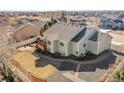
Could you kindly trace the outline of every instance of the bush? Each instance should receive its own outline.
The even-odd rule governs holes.
[[[35,51],[39,53],[47,56],[51,56],[52,54],[48,51],[44,50],[46,51],[40,50],[42,49],[38,49]]]
[[[52,53],[52,57],[57,58],[61,58],[62,56],[62,54],[58,52],[57,52],[53,54]]]
[[[7,82],[14,82],[14,80],[13,76],[9,75],[6,79]]]

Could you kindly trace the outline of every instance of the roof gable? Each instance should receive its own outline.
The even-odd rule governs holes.
[[[33,22],[28,22],[19,26],[16,31],[17,31],[28,25],[34,26],[35,27],[39,29],[43,28],[45,25],[46,24],[48,23],[44,21],[35,21]]]
[[[81,40],[81,37],[82,39],[85,35],[87,28],[86,26],[85,28],[81,30],[82,31],[78,33],[71,41],[77,42]]]
[[[98,38],[98,32],[96,31],[89,39],[89,40],[97,42]]]
[[[40,28],[42,28],[48,23],[45,21],[32,21],[34,22],[29,22],[32,24]]]

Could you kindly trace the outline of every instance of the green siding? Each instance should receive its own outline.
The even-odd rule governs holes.
[[[56,52],[58,52],[58,40],[54,40],[53,43],[53,50],[54,54]]]
[[[87,50],[92,52],[94,54],[98,54],[98,43],[93,41],[88,40],[87,46]]]

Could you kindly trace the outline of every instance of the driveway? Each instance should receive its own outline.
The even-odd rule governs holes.
[[[103,55],[101,59],[101,57],[99,58],[100,60],[97,59],[97,62],[93,61],[95,62],[88,64],[90,63],[86,64],[86,61],[85,64],[81,64],[80,63],[80,68],[78,70],[79,70],[78,74],[79,72],[79,78],[88,82],[94,82],[99,80],[100,78],[105,72],[109,67],[110,65],[115,63],[116,61],[120,60],[123,56],[116,54],[111,53],[113,52],[106,52],[104,55],[103,53],[104,57]],[[36,61],[36,65],[37,67],[41,67],[46,65],[51,64],[57,68],[58,70],[55,74],[50,77],[49,77],[48,81],[51,82],[72,82],[72,80],[68,79],[69,78],[63,76],[64,73],[69,73],[73,75],[75,74],[75,70],[76,72],[77,70],[78,66],[77,68],[78,63],[72,62],[73,63],[67,62],[59,62],[47,60],[40,58],[40,59]],[[37,57],[42,56],[41,54],[38,54]],[[82,62],[83,63],[84,63],[84,61]]]
[[[77,61],[65,59],[59,59],[53,58],[39,54],[40,53],[35,53],[36,56],[37,54],[40,58],[37,60],[36,61],[36,67],[40,67],[50,64],[54,66],[61,71],[71,70],[76,71],[77,71],[77,67],[80,63],[80,67],[79,69],[80,73],[82,71],[89,71],[94,72],[97,68],[102,69],[107,69],[112,63],[113,65],[116,59],[116,57],[117,56],[113,55],[112,51],[106,51],[97,58],[93,60],[87,61]]]

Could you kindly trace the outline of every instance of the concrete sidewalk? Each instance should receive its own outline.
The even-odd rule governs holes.
[[[86,81],[81,79],[78,77],[76,77],[70,73],[66,72],[68,73],[63,73],[62,75],[71,80],[74,82],[86,82]]]

